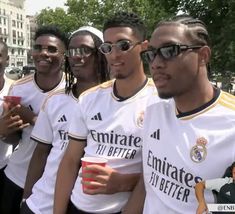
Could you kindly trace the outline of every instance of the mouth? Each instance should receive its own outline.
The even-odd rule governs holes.
[[[124,63],[122,62],[114,62],[116,63],[111,63],[111,66],[114,67],[119,67],[124,65]]]
[[[49,60],[39,60],[37,61],[38,65],[43,66],[48,65],[52,62]]]
[[[157,88],[161,88],[165,87],[168,83],[170,79],[170,76],[168,75],[155,75],[154,77],[153,75],[153,80]]]
[[[84,63],[80,62],[80,63],[73,64],[72,66],[73,68],[80,67],[84,66]]]

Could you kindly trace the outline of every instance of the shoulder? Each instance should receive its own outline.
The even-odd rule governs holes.
[[[221,90],[220,98],[219,96],[218,102],[220,105],[226,108],[234,111],[235,109],[235,96],[226,92],[222,91]]]
[[[87,96],[91,96],[96,94],[98,93],[102,93],[106,91],[110,91],[108,90],[112,89],[113,84],[114,80],[109,80],[111,81],[108,81],[93,87],[85,91],[80,95],[79,99]]]
[[[47,105],[48,106],[54,106],[55,108],[59,108],[64,105],[67,104],[69,105],[69,100],[74,100],[74,102],[77,102],[77,99],[71,94],[66,94],[65,89],[63,88],[57,90],[52,92],[46,97],[42,106],[42,109],[45,109]]]
[[[11,88],[24,85],[30,83],[34,80],[34,74],[27,76],[23,78],[13,82],[11,85]]]

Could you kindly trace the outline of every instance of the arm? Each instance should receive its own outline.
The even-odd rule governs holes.
[[[91,189],[84,189],[85,194],[92,194],[90,195],[99,194],[113,194],[119,192],[121,192],[132,191],[136,185],[139,179],[140,175],[140,173],[125,174],[122,174],[113,169],[109,167],[108,166],[104,167],[97,165],[89,165],[86,167],[86,171],[94,171],[97,173],[81,173],[80,176],[83,177],[89,177],[96,181],[83,181],[81,182],[87,185],[95,187]]]
[[[37,145],[35,149],[30,162],[25,184],[23,198],[28,198],[32,193],[32,189],[34,185],[39,179],[42,175],[43,174],[47,159],[51,149],[51,144],[37,143]]]
[[[207,213],[208,211],[208,210],[204,196],[205,182],[203,181],[198,183],[197,183],[195,187],[195,191],[196,197],[197,199],[199,204],[196,212],[197,214],[201,214],[206,211]]]
[[[86,144],[86,141],[78,141],[70,139],[69,143],[63,158],[61,162],[58,170],[56,183],[54,201],[54,214],[65,214],[67,209],[67,207],[73,187],[77,178],[78,173],[80,164],[80,160],[83,155],[84,151],[84,148]]]
[[[127,203],[123,209],[122,212],[124,214],[131,214],[133,213],[138,214],[142,214],[143,212],[144,203],[145,199],[146,191],[145,193],[145,188],[144,184],[143,175],[141,175],[139,180]]]

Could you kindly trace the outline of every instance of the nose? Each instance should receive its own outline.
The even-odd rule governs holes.
[[[154,59],[150,64],[150,67],[152,70],[159,69],[164,67],[166,63],[164,59],[157,54]]]
[[[112,49],[111,53],[107,56],[111,56],[109,57],[113,59],[120,57],[120,56],[122,53],[121,49],[120,51],[116,46],[113,46]]]
[[[48,49],[46,48],[42,48],[40,52],[40,54],[44,54],[48,55]]]

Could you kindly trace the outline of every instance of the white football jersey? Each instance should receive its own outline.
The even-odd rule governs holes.
[[[54,193],[56,178],[57,173],[59,165],[66,149],[68,141],[68,128],[70,123],[73,116],[74,109],[76,109],[77,99],[70,92],[70,95],[65,94],[65,90],[63,89],[57,91],[48,97],[43,105],[36,122],[31,135],[31,138],[37,142],[42,143],[53,145],[48,156],[44,171],[42,176],[35,184],[32,189],[32,193],[26,202],[30,209],[36,214],[53,214]]]
[[[0,169],[1,169],[6,166],[8,160],[12,152],[13,146],[5,143],[0,140]],[[3,99],[8,93],[8,89],[9,91],[10,86],[13,82],[13,81],[7,78],[5,78],[5,82],[3,87],[1,91],[0,92],[0,98]],[[2,103],[4,101],[0,100],[0,116],[3,112]]]
[[[144,209],[144,214],[155,214],[162,213],[173,214],[180,213],[195,214],[198,205],[194,189],[195,184],[200,181],[215,178],[222,177],[225,170],[235,159],[235,97],[218,89],[216,97],[203,106],[193,111],[186,113],[177,115],[174,99],[157,103],[147,106],[144,125],[143,152],[143,162],[144,178],[146,190],[146,197]],[[207,203],[214,203],[214,199],[210,190],[205,191],[205,198]]]
[[[31,133],[33,126],[31,125],[23,129],[21,139],[17,148],[12,154],[10,158],[7,166],[5,170],[5,173],[8,178],[20,187],[24,188],[28,167],[32,154],[36,146],[36,142],[30,139]],[[34,79],[34,75],[31,75],[19,80],[15,82],[11,87],[9,91],[9,95],[16,96],[21,96],[21,104],[26,107],[33,111],[38,116],[41,105],[48,94],[60,88],[64,88],[65,84],[64,77],[62,78],[60,83],[53,89],[51,91],[45,92],[38,87]]]
[[[152,80],[148,80],[144,86],[133,96],[125,100],[121,100],[114,95],[113,90],[114,80],[102,84],[87,91],[80,96],[78,106],[69,130],[69,135],[72,139],[79,140],[87,139],[87,143],[85,149],[85,156],[102,157],[107,159],[109,166],[121,173],[138,173],[142,171],[141,160],[142,138],[141,133],[144,115],[147,99],[157,93]],[[72,193],[71,200],[77,208],[88,212],[103,213],[101,214],[119,212],[125,204],[130,196],[130,192],[122,192],[109,195],[102,194],[98,195],[90,195],[82,193],[81,178],[78,176]]]

